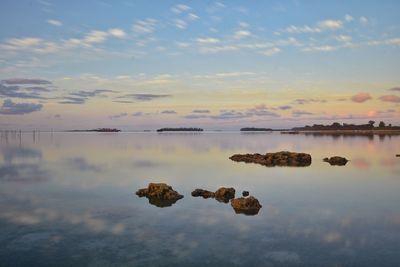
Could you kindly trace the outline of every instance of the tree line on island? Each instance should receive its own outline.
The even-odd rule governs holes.
[[[311,131],[332,130],[400,130],[400,126],[392,126],[392,124],[387,124],[383,121],[380,121],[378,125],[374,127],[375,121],[371,120],[366,124],[349,124],[345,123],[341,124],[339,122],[335,122],[330,125],[317,124],[313,124],[312,126],[307,125],[303,127],[296,127],[292,128],[292,130],[297,131]]]

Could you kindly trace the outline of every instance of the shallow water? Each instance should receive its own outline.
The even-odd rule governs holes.
[[[400,266],[400,159],[394,156],[400,152],[400,137],[347,137],[284,135],[277,133],[215,133],[186,134],[172,133],[40,133],[1,137],[0,154],[0,266]],[[201,188],[213,191],[222,186],[235,187],[237,196],[246,189],[260,201],[263,207],[255,217],[236,214],[230,205],[211,199],[194,198],[190,194],[193,189]],[[282,150],[311,153],[313,161],[310,167],[265,167],[260,165],[232,162],[228,157],[235,153],[275,152]],[[137,189],[146,187],[149,182],[166,182],[185,197],[170,207],[160,208],[150,204],[146,198],[138,198],[134,193]],[[346,166],[331,166],[321,159],[336,154],[350,159]]]

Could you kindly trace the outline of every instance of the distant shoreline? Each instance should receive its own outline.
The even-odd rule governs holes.
[[[279,133],[284,134],[319,134],[324,135],[322,134],[331,135],[375,135],[373,134],[380,135],[400,135],[400,129],[372,129],[368,130],[288,130],[282,131]]]

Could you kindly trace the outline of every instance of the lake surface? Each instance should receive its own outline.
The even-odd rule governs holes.
[[[253,134],[216,132],[195,134],[165,133],[47,133],[1,136],[0,149],[0,266],[400,266],[400,159],[394,156],[400,153],[400,137],[348,137],[285,135],[277,133],[261,133]],[[275,152],[282,150],[311,153],[313,161],[310,167],[265,167],[260,165],[232,162],[228,157],[235,153]],[[235,187],[237,197],[246,189],[264,205],[256,216],[237,215],[230,205],[211,199],[195,198],[189,193],[197,187],[214,191],[222,186]],[[146,187],[149,182],[165,182],[185,197],[170,207],[160,208],[149,203],[148,199],[136,197],[135,190]],[[350,159],[346,166],[331,166],[321,160],[336,154]]]

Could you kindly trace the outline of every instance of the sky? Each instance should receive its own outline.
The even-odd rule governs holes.
[[[291,0],[287,1],[205,1],[178,1],[162,0],[156,1],[98,0],[76,1],[27,0],[13,1],[0,0],[0,129],[45,130],[91,129],[101,127],[114,127],[125,130],[139,130],[186,126],[201,127],[210,130],[232,130],[244,127],[288,128],[310,124],[324,124],[336,121],[348,123],[367,123],[370,119],[400,125],[400,1],[312,1]]]

